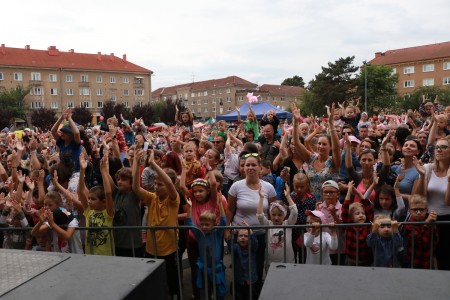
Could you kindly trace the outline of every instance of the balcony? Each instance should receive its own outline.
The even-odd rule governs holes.
[[[88,81],[80,81],[78,84],[79,87],[90,87],[90,82]]]
[[[133,84],[133,88],[144,88],[144,83],[140,82],[134,82]]]
[[[42,81],[40,80],[31,80],[29,81],[30,85],[31,86],[42,86]]]

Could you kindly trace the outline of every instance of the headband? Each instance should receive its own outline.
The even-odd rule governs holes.
[[[286,215],[287,210],[286,209],[284,206],[276,202],[272,202],[270,205],[269,211],[271,212],[274,208],[278,208],[281,211]]]
[[[206,188],[209,188],[209,184],[208,181],[200,178],[196,179],[195,179],[191,185],[191,189],[192,188],[195,186],[202,186]]]

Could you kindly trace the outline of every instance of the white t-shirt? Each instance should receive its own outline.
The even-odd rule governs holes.
[[[76,230],[72,236],[69,241],[66,240],[60,237],[58,233],[54,230],[52,230],[52,252],[72,253],[83,254],[82,242],[81,241],[80,230]],[[68,224],[68,228],[78,228],[78,220],[75,218]],[[49,224],[46,222],[47,226]]]
[[[259,226],[260,224],[256,216],[256,213],[259,201],[259,191],[250,189],[246,184],[246,180],[244,179],[234,183],[229,190],[228,194],[236,198],[236,211],[233,219],[231,225],[236,226],[243,226],[244,219],[250,226]],[[268,199],[271,198],[276,197],[276,192],[272,184],[261,180],[262,188],[264,195],[263,203],[264,213],[267,218],[268,206]],[[254,230],[256,234],[259,230]]]
[[[307,256],[305,263],[308,264],[320,264],[320,254],[322,254],[322,265],[331,265],[332,263],[330,256],[330,250],[336,250],[338,247],[338,241],[337,236],[333,237],[327,232],[322,232],[322,245],[321,242],[321,238],[320,234],[316,237],[308,232],[304,233],[304,244],[306,248]]]
[[[446,205],[445,200],[448,182],[447,176],[439,177],[435,174],[434,170],[431,170],[429,163],[425,168],[426,170],[426,179],[429,175],[429,178],[427,190],[428,208],[429,213],[434,210],[438,216],[446,215],[450,215],[450,206]],[[431,172],[430,177],[428,172],[432,171]]]

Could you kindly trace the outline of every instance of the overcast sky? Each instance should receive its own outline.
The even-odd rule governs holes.
[[[176,0],[154,1],[130,0],[126,1],[80,0],[74,1],[56,0],[34,1],[2,1],[2,25],[0,29],[0,43],[19,48],[29,44],[32,49],[45,49],[52,44],[64,52],[70,49],[84,53],[114,53],[117,57],[127,53],[128,60],[155,72],[152,81],[153,89],[184,83],[236,75],[258,84],[280,84],[285,78],[297,75],[302,76],[307,84],[328,63],[343,57],[354,55],[356,65],[373,58],[375,52],[421,45],[450,41],[450,4],[448,0],[296,0],[229,0],[225,1],[203,0]]]

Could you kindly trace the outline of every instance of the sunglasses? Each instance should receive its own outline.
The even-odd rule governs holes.
[[[257,157],[260,155],[256,153],[247,153],[249,154],[245,154],[244,157],[245,158],[247,158],[251,156],[253,157]]]
[[[446,145],[437,145],[436,147],[435,145],[435,150],[445,150],[450,147]]]

